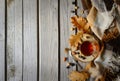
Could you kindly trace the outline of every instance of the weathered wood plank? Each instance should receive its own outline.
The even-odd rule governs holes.
[[[71,13],[72,9],[74,12],[74,5],[72,5],[72,2],[76,0],[60,0],[60,34],[61,38],[60,36],[61,41],[60,39],[61,43],[61,46],[60,44],[61,48],[60,50],[61,52],[61,74],[60,72],[61,76],[60,74],[61,78],[61,81],[69,81],[68,76],[68,75],[71,71],[72,70],[74,69],[75,71],[76,67],[75,66],[70,68],[71,69],[67,69],[66,66],[67,62],[65,62],[63,61],[64,57],[66,57],[67,56],[69,60],[67,61],[69,62],[73,62],[72,56],[71,58],[69,55],[70,54],[65,54],[64,49],[67,47],[69,47],[69,42],[68,42],[70,35],[70,34],[74,34],[75,32],[74,31],[70,31],[70,28],[72,28],[72,25],[70,19],[74,14],[75,13]]]
[[[7,0],[7,81],[22,81],[22,0]]]
[[[5,1],[1,0],[0,1],[1,5],[0,3],[0,80],[3,81],[4,81],[5,76],[4,75],[5,69],[4,65],[5,67],[4,63],[5,65]]]
[[[23,28],[24,41],[24,47],[23,45],[24,49],[24,57],[23,61],[24,59],[23,66],[23,81],[37,81],[37,0],[23,0],[23,17],[24,15],[23,22],[24,27],[23,25],[24,29]]]
[[[40,67],[40,80],[38,81],[58,81],[58,0],[39,0],[40,3],[39,8],[40,8],[39,10],[39,14],[40,18],[39,16],[40,22],[39,21],[40,28],[39,32],[40,34],[39,33],[40,37],[40,65],[39,63]]]

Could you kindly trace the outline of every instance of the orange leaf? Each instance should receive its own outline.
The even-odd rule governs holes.
[[[81,44],[81,40],[80,39],[82,35],[82,32],[78,32],[77,35],[71,35],[69,41],[71,47],[74,46],[72,47],[77,47],[80,42]]]
[[[88,30],[89,26],[87,23],[87,20],[85,18],[81,17],[73,16],[75,17],[71,17],[71,22],[73,25],[74,26],[79,30],[85,30],[87,28]]]
[[[76,71],[72,71],[69,75],[69,79],[72,81],[87,81],[87,80],[89,77],[90,76],[89,73],[88,73],[84,71],[80,72]]]

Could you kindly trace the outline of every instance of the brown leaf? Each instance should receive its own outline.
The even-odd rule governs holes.
[[[73,71],[68,75],[70,76],[68,76],[71,81],[86,81],[89,77],[90,76],[89,73],[88,73],[84,71],[79,72],[77,71]]]
[[[74,16],[75,17],[71,17],[71,22],[73,25],[74,26],[79,30],[81,30],[86,31],[89,27],[88,23],[87,25],[87,20],[86,19],[82,17]]]
[[[97,81],[105,81],[105,76],[101,75],[100,75],[94,80]]]
[[[81,39],[82,33],[83,32],[78,32],[77,35],[71,35],[69,41],[69,43],[71,47],[78,47],[78,44],[82,43],[81,42],[80,37]]]
[[[93,61],[92,61],[86,65],[85,70],[88,71],[91,67],[95,67],[95,65]]]

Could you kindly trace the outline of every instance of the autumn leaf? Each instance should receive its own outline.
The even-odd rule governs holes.
[[[79,72],[77,71],[73,71],[68,75],[70,76],[68,76],[71,81],[86,81],[89,77],[90,76],[89,73],[88,73],[84,71]]]
[[[67,54],[68,54],[68,52],[72,49],[68,48],[65,48],[64,52]]]
[[[86,19],[82,17],[74,16],[72,17],[71,18],[71,22],[73,25],[74,26],[79,30],[85,31],[88,30],[89,26],[89,24],[88,24]]]
[[[77,35],[71,35],[69,41],[70,47],[72,47],[73,49],[73,47],[77,48],[79,44],[83,43],[81,41],[81,39],[83,32],[78,32]]]
[[[91,63],[88,63],[84,69],[87,71],[92,67],[95,67],[95,65],[93,61],[89,62]]]

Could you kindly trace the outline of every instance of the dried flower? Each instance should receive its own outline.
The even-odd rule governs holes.
[[[67,55],[70,50],[70,48],[65,48],[64,52],[65,52]]]

